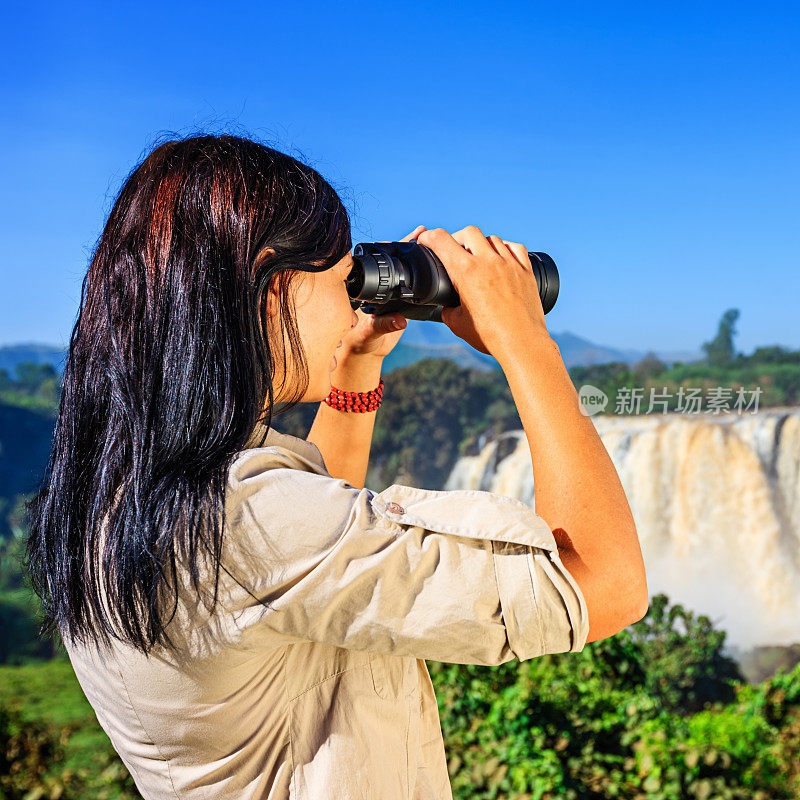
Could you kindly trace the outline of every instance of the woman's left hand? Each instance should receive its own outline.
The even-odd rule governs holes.
[[[365,313],[359,308],[355,310],[359,319],[358,324],[351,329],[342,340],[342,354],[344,358],[367,355],[381,359],[388,355],[399,341],[408,321],[400,314],[375,315]],[[398,241],[409,241],[417,237],[426,227],[421,225]],[[395,322],[399,322],[400,328],[396,327]]]

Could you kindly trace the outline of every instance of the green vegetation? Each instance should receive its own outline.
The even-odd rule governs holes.
[[[24,513],[24,498],[34,490],[43,473],[49,455],[60,391],[60,379],[51,365],[20,364],[17,368],[16,378],[12,380],[5,370],[0,370],[0,543],[22,530]]]
[[[791,350],[778,346],[760,347],[748,356],[735,352],[733,340],[739,309],[730,309],[724,313],[714,339],[702,345],[707,359],[695,363],[666,365],[651,352],[635,365],[618,362],[570,369],[570,375],[577,389],[587,383],[602,390],[611,401],[605,412],[612,414],[645,413],[648,409],[652,390],[655,399],[663,398],[667,404],[654,406],[655,413],[690,411],[715,412],[708,402],[712,396],[716,396],[715,404],[722,414],[727,410],[735,411],[738,391],[743,392],[741,409],[748,413],[756,407],[756,395],[758,409],[781,406],[794,406],[800,404],[800,350]],[[641,403],[638,407],[626,400],[634,389],[640,390]],[[698,404],[692,408],[687,396],[690,390],[697,390]]]
[[[15,535],[12,539],[0,540],[0,664],[21,664],[33,659],[50,658],[55,655],[57,645],[49,640],[38,638],[41,616],[41,605],[39,599],[31,590],[24,576],[22,560],[24,549],[24,539],[22,535]]]
[[[702,347],[710,364],[718,366],[730,363],[734,356],[734,349],[733,338],[735,334],[735,325],[740,313],[738,309],[729,309],[724,314],[719,324],[717,335],[709,342],[704,343]]]
[[[47,663],[17,667],[0,667],[0,800],[104,800],[138,798],[134,783],[99,724],[79,685],[69,662],[62,658]]]
[[[645,618],[612,638],[587,645],[582,652],[548,655],[522,663],[515,661],[494,668],[431,663],[455,796],[464,800],[564,798],[649,798],[663,800],[698,798],[800,798],[800,664],[790,672],[781,671],[757,687],[743,683],[734,664],[720,655],[725,632],[715,631],[707,617],[696,617],[679,605],[669,607],[666,595],[655,595]]]
[[[36,364],[27,362],[17,365],[15,378],[11,377],[6,369],[0,369],[0,404],[29,410],[53,418],[55,417],[61,390],[61,376],[51,364]]]
[[[699,389],[703,404],[697,411],[705,411],[708,407],[708,399],[718,386],[727,391],[727,408],[733,412],[738,389],[744,390],[744,408],[751,404],[745,413],[752,411],[754,406],[753,393],[759,387],[758,408],[800,405],[800,351],[792,351],[776,346],[767,348],[759,348],[750,356],[738,354],[725,365],[710,365],[706,363],[676,364],[669,368],[651,354],[633,366],[619,362],[585,367],[574,367],[569,371],[576,388],[588,383],[602,390],[610,398],[606,413],[635,413],[629,404],[620,409],[615,402],[622,389],[643,388],[641,405],[637,413],[643,414],[647,411],[651,391],[667,399],[666,410],[672,412],[686,410],[688,389]],[[656,405],[655,412],[661,413],[662,406]],[[679,407],[681,392],[683,400]]]

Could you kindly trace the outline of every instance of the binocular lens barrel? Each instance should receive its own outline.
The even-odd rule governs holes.
[[[445,306],[459,306],[460,299],[441,262],[431,248],[411,242],[370,242],[357,244],[353,249],[354,266],[347,280],[347,287],[353,309],[361,307],[366,313],[381,315],[399,312],[409,319],[441,321],[441,309]],[[554,261],[546,252],[528,252],[545,315],[554,307],[559,292],[559,275]]]

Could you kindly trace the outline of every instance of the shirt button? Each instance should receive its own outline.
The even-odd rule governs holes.
[[[393,513],[400,514],[404,513],[404,508],[396,503],[391,502],[386,505],[386,510]]]

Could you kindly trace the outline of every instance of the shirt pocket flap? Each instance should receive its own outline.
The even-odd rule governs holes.
[[[557,545],[549,525],[529,507],[516,498],[481,490],[437,490],[421,489],[400,484],[393,484],[371,498],[372,509],[380,516],[403,526],[417,526],[427,530],[487,541],[497,541],[526,545],[557,552]]]

